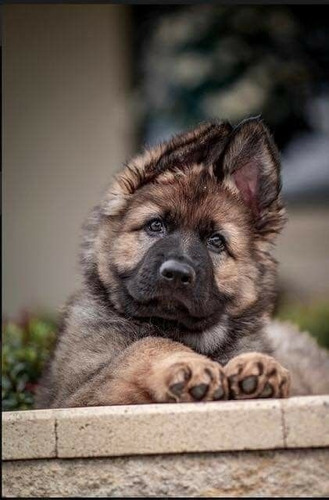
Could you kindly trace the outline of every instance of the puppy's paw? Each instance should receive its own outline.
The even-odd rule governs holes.
[[[152,381],[153,393],[157,402],[186,402],[223,400],[228,399],[228,382],[224,374],[223,368],[217,363],[210,360],[202,355],[186,353],[181,353],[170,356],[157,367]]]
[[[274,398],[284,398],[289,396],[290,386],[290,373],[276,361],[273,357],[258,353],[245,353],[234,358],[225,366],[224,370],[229,382],[230,399]]]

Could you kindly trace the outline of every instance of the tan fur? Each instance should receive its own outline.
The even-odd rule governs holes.
[[[240,202],[227,197],[214,178],[204,185],[204,195],[201,203],[197,205],[193,203],[193,194],[194,186],[198,186],[202,181],[203,166],[198,164],[181,176],[174,177],[170,180],[162,175],[158,177],[155,185],[149,185],[142,206],[138,193],[131,200],[120,229],[119,235],[113,235],[111,250],[111,260],[120,271],[128,270],[134,268],[149,248],[150,242],[142,231],[143,225],[148,216],[174,211],[179,219],[183,221],[186,228],[185,244],[188,245],[188,231],[198,226],[203,218],[210,214],[227,238],[228,245],[235,258],[227,257],[223,262],[223,257],[212,255],[215,267],[215,279],[221,290],[231,295],[237,295],[236,304],[231,307],[232,314],[238,315],[253,304],[257,298],[256,284],[257,278],[257,271],[248,258],[250,250],[250,224],[246,215],[240,209]],[[105,229],[101,231],[99,238],[105,242],[98,247],[105,250],[99,252],[100,271],[109,283],[107,263],[102,267],[102,255],[110,253],[105,243],[110,238]],[[216,203],[221,196],[221,204]],[[137,228],[141,230],[130,231]]]
[[[329,354],[328,350],[319,347],[315,339],[311,337],[309,333],[299,331],[297,326],[287,322],[272,321],[267,328],[267,334],[272,343],[276,359],[288,369],[291,375],[291,391],[292,395],[329,394]]]
[[[162,339],[146,339],[136,343],[126,351],[121,364],[118,360],[118,366],[114,371],[114,381],[108,380],[101,388],[99,393],[96,388],[94,397],[97,402],[112,400],[114,404],[121,404],[146,403],[154,401],[161,403],[170,402],[185,402],[195,400],[189,391],[202,383],[211,385],[204,400],[212,400],[215,390],[223,384],[223,395],[221,399],[228,398],[228,390],[227,381],[219,365],[211,361],[207,357],[199,355],[178,343]],[[187,384],[179,394],[172,391],[173,386],[182,382]]]
[[[288,327],[268,327],[274,303],[277,262],[271,255],[273,240],[286,221],[280,194],[280,172],[279,155],[267,129],[259,119],[248,119],[234,128],[227,122],[207,123],[158,146],[130,161],[92,212],[84,227],[81,261],[84,277],[82,289],[68,303],[54,353],[45,372],[38,394],[37,407],[50,407],[177,402],[262,397],[288,397],[290,378],[286,368],[291,371],[292,393],[321,393],[329,390],[324,374],[329,364],[329,356],[308,339],[300,337]],[[189,292],[180,281],[168,294],[158,290],[160,267],[172,257],[192,269]],[[168,230],[163,236],[150,234],[148,225],[154,216],[167,220]],[[213,251],[208,240],[215,230],[225,239],[224,251]]]
[[[290,393],[290,376],[289,371],[279,364],[273,357],[258,353],[245,353],[234,358],[225,366],[225,374],[228,378],[232,397],[235,399],[247,399],[261,397],[273,397],[277,398],[288,397]],[[245,383],[249,383],[249,387],[244,387]]]

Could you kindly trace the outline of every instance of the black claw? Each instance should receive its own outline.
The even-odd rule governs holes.
[[[273,387],[267,382],[260,396],[262,398],[268,398],[272,396],[274,392]]]
[[[222,387],[218,387],[220,388],[217,388],[213,395],[213,400],[218,400],[222,399],[224,395],[224,391]]]
[[[180,396],[185,386],[185,383],[183,382],[178,382],[180,383],[176,383],[170,386],[169,388],[171,392],[172,393],[177,396]]]
[[[190,394],[192,395],[194,399],[199,400],[200,400],[204,397],[207,392],[209,387],[208,384],[202,384],[195,386],[190,390]]]
[[[240,387],[242,391],[246,394],[250,394],[254,392],[257,387],[258,380],[256,376],[249,376],[240,382]]]
[[[280,382],[279,387],[280,391],[286,383],[286,379],[284,379]]]
[[[286,379],[283,379],[279,385],[279,397],[282,398],[284,397],[284,391],[283,393],[284,386],[286,383]]]
[[[257,366],[259,371],[258,375],[260,376],[261,375],[264,373],[264,367],[263,363],[259,362],[257,362]]]
[[[210,369],[206,368],[205,371],[209,377],[211,381],[212,380],[214,379],[214,377],[212,371]]]

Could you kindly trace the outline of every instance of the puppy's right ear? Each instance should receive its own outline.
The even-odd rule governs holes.
[[[215,122],[205,123],[192,131],[174,136],[170,141],[161,144],[145,152],[128,163],[123,171],[119,173],[111,187],[108,191],[105,199],[102,205],[103,209],[103,214],[109,216],[115,216],[122,212],[130,198],[137,190],[146,184],[153,181],[161,174],[167,171],[185,170],[196,164],[203,164],[207,166],[213,163],[211,159],[220,156],[228,141],[228,137],[232,130],[232,126],[226,121],[213,121]]]

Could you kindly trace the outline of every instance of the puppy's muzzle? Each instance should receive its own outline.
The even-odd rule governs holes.
[[[189,264],[172,259],[170,259],[161,264],[159,271],[160,280],[163,284],[171,286],[183,286],[188,287],[194,284],[196,276],[193,268]]]

